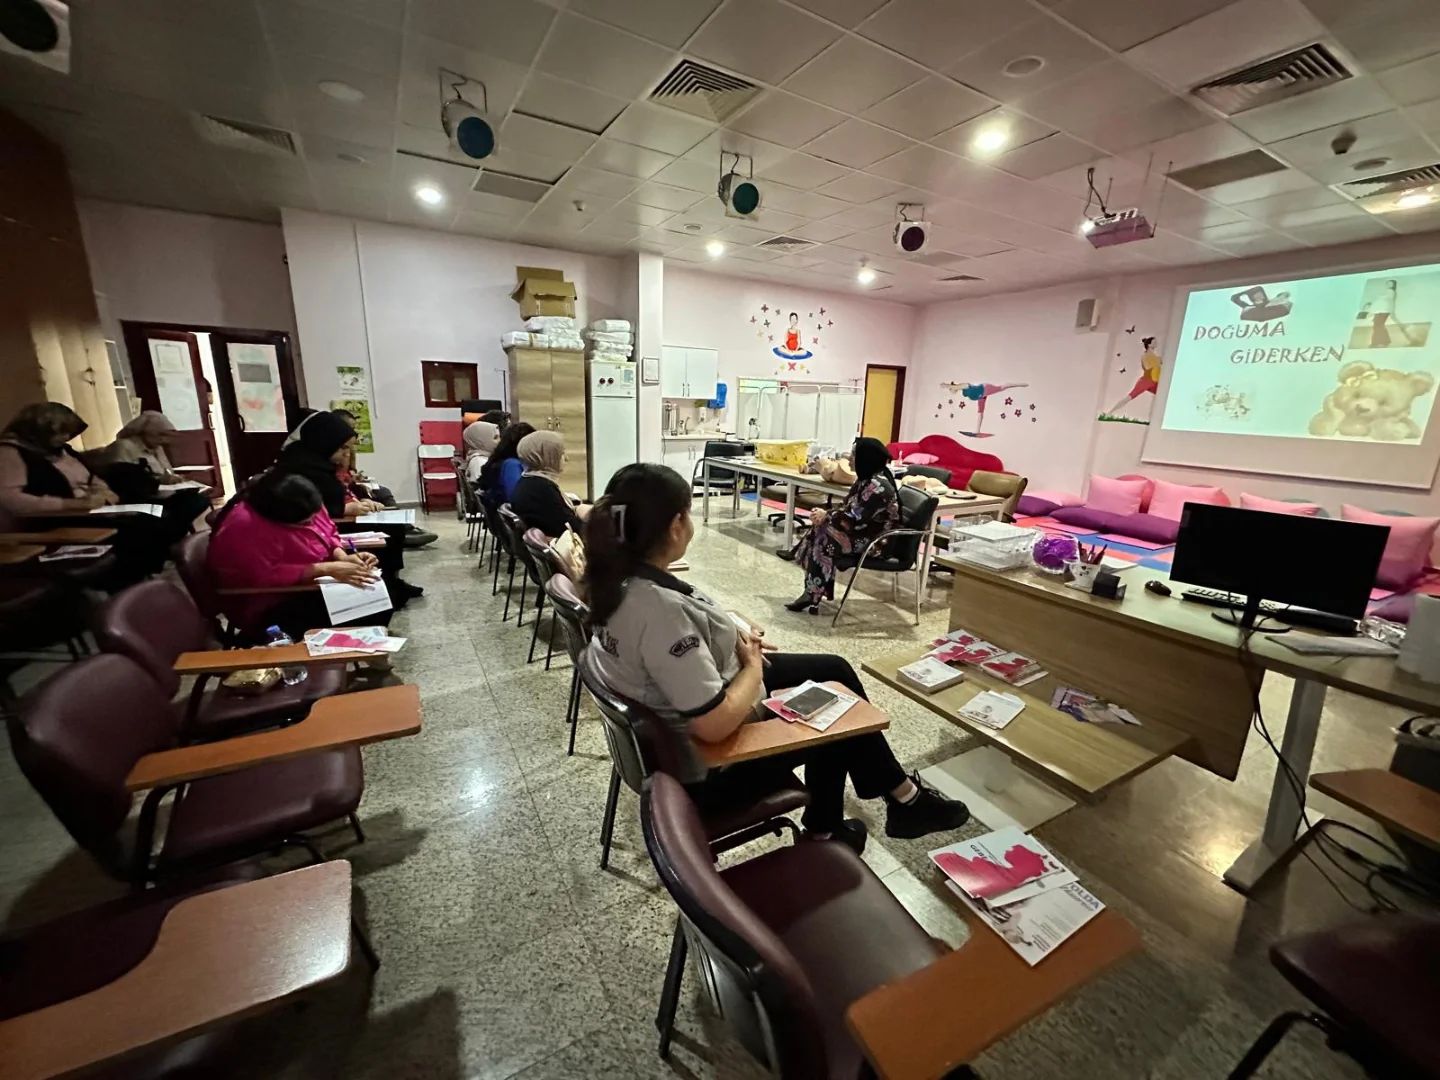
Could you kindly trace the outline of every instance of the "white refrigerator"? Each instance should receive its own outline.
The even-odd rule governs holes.
[[[636,462],[638,453],[637,372],[635,362],[610,362],[592,361],[588,368],[588,420],[590,427],[590,452],[589,456],[591,496],[595,500],[601,496],[614,473],[624,466]]]

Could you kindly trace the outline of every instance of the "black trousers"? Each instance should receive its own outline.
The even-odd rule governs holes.
[[[882,733],[876,732],[842,739],[810,749],[744,763],[710,773],[704,782],[690,788],[702,810],[711,801],[730,803],[744,799],[749,791],[759,792],[772,787],[799,766],[804,766],[804,781],[812,799],[801,819],[808,831],[831,832],[843,822],[844,789],[847,775],[860,799],[883,797],[902,783],[907,776]],[[839,682],[863,700],[868,700],[858,675],[846,659],[830,654],[768,653],[763,679],[767,692],[790,688],[809,680]]]
[[[304,633],[309,630],[334,626],[388,626],[394,612],[388,611],[337,624],[332,623],[323,599],[318,590],[292,594],[267,611],[264,617],[264,626],[277,625],[297,643],[302,641]]]
[[[380,549],[367,549],[376,555],[378,567],[383,577],[388,580],[399,577],[404,567],[404,538],[409,527],[402,525],[380,524],[363,524],[350,520],[336,523],[337,530],[342,536],[348,533],[363,532],[377,532],[384,533],[386,538],[385,546]]]

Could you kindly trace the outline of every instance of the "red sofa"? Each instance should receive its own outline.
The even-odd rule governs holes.
[[[932,465],[952,471],[951,486],[956,489],[964,489],[974,471],[980,470],[1005,472],[1003,462],[996,456],[971,450],[949,437],[941,435],[927,435],[917,442],[896,442],[888,444],[888,449],[896,463],[902,462],[906,455],[917,452],[934,455],[938,459]]]

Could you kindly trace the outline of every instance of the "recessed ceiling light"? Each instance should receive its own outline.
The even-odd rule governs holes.
[[[973,138],[971,144],[972,149],[983,154],[994,154],[1006,146],[1010,140],[1010,130],[1002,124],[992,124],[980,129]]]
[[[717,239],[711,239],[706,243],[705,248],[708,255],[712,258],[717,258],[723,255],[726,249],[726,245],[721,241]]]
[[[336,155],[338,160],[351,164],[363,164],[367,163],[367,159],[363,156],[358,154],[347,152],[343,152]]]
[[[1388,157],[1375,157],[1365,159],[1355,163],[1353,167],[1354,171],[1359,172],[1370,172],[1382,168],[1390,163],[1391,159]]]
[[[1405,194],[1395,201],[1398,209],[1411,209],[1429,205],[1436,201],[1437,195],[1430,191],[1420,191]]]
[[[876,280],[876,271],[866,265],[862,264],[857,273],[857,281],[863,285],[868,285],[872,283]]]
[[[349,104],[359,103],[365,99],[365,93],[355,86],[339,80],[324,80],[318,83],[319,90],[324,94],[338,101]]]
[[[696,233],[702,231],[702,226],[698,223],[692,223],[685,223],[683,227],[687,232]]]
[[[444,202],[445,198],[444,193],[436,186],[429,184],[421,184],[414,189],[414,197],[421,203],[428,206],[438,206]]]
[[[1005,75],[1012,77],[1025,77],[1036,73],[1045,65],[1045,61],[1042,57],[1030,55],[1015,58],[1005,64],[1002,70]]]

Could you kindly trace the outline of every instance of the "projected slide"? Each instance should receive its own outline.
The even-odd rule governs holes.
[[[1430,420],[1440,368],[1440,266],[1433,265],[1195,291],[1187,299],[1160,427],[1171,431],[1387,443],[1419,443]]]

